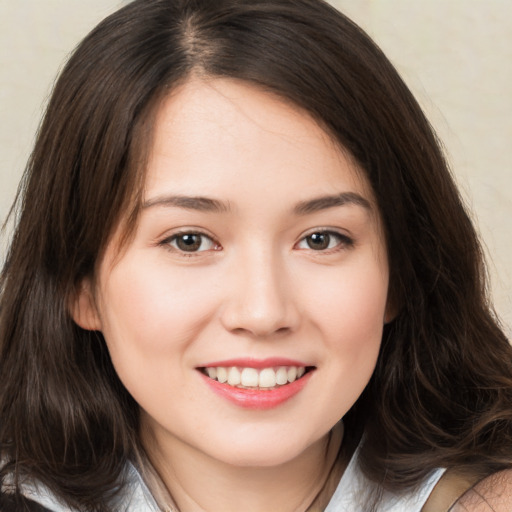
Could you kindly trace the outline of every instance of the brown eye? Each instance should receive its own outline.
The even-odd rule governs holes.
[[[173,248],[179,251],[191,253],[192,252],[200,252],[210,250],[215,248],[215,244],[213,240],[204,234],[198,233],[186,233],[175,235],[166,242]]]
[[[328,233],[314,233],[306,237],[306,242],[309,248],[315,250],[324,250],[330,247],[331,239],[331,235]]]
[[[176,243],[177,247],[181,250],[185,251],[190,252],[196,251],[200,249],[202,243],[202,239],[201,235],[182,235],[176,238]]]
[[[308,249],[316,251],[325,251],[335,249],[349,248],[354,245],[354,241],[347,236],[333,231],[319,231],[310,234],[303,238],[297,245],[297,249]]]

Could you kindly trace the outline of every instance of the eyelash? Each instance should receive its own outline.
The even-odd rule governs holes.
[[[219,243],[210,236],[200,231],[185,231],[176,233],[171,236],[166,238],[158,244],[165,247],[170,251],[174,251],[185,257],[192,257],[196,256],[200,253],[211,250],[218,251],[222,249]],[[313,231],[301,238],[295,247],[301,250],[311,250],[318,253],[330,254],[344,249],[348,249],[354,247],[354,240],[348,236],[332,230],[322,229],[318,229]],[[185,237],[200,237],[199,249],[207,239],[212,246],[202,250],[196,250],[188,251],[174,244],[181,240],[185,239]],[[308,241],[315,236],[327,237],[327,247],[318,249],[312,248]],[[337,239],[337,243],[333,246],[329,247],[333,239]],[[306,243],[308,247],[299,247],[301,243]]]
[[[346,235],[340,233],[336,231],[325,229],[316,229],[303,237],[296,245],[298,247],[302,243],[308,244],[308,247],[302,248],[306,250],[311,250],[318,253],[329,254],[345,249],[351,249],[354,245],[354,240]],[[322,249],[315,249],[309,245],[308,240],[315,236],[322,236],[327,237],[328,246]],[[337,243],[335,245],[330,247],[332,239],[337,239]]]
[[[196,256],[200,253],[204,252],[208,250],[213,250],[217,251],[220,250],[220,245],[210,236],[206,234],[199,231],[194,231],[190,230],[176,233],[171,236],[166,238],[159,243],[159,245],[166,247],[167,250],[177,252],[181,255],[185,257],[192,257]],[[213,247],[205,250],[197,251],[198,250],[188,251],[183,249],[178,246],[172,246],[173,243],[185,238],[186,236],[193,237],[200,237],[201,241],[199,247],[201,247],[206,239],[209,241]]]

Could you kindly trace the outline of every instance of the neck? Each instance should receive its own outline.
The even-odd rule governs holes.
[[[341,423],[328,435],[315,442],[294,459],[277,466],[265,467],[241,467],[232,465],[210,458],[187,445],[172,443],[172,448],[159,442],[156,436],[144,429],[142,433],[142,440],[150,461],[166,489],[155,492],[166,503],[160,503],[163,509],[169,509],[170,501],[179,512],[211,512],[221,510],[225,512],[261,512],[271,510],[278,510],[284,512],[305,512],[322,489],[338,454],[343,432]]]

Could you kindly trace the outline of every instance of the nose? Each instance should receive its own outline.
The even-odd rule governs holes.
[[[284,262],[270,252],[264,253],[260,252],[241,259],[230,273],[228,296],[221,314],[221,321],[226,329],[237,334],[244,334],[259,338],[266,338],[295,331],[299,325],[300,317],[296,296]]]

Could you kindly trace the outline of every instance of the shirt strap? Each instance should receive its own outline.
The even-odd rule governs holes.
[[[436,485],[421,510],[421,512],[449,512],[458,499],[474,486],[482,478],[475,474],[458,472],[456,469],[450,469],[445,472]]]

